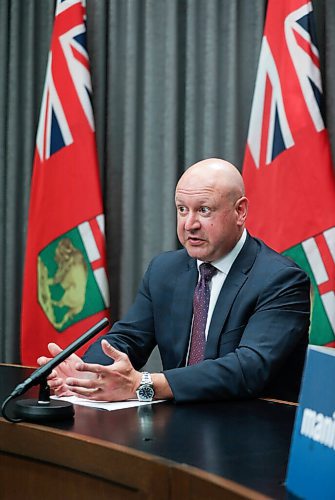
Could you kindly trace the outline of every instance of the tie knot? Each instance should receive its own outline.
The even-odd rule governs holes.
[[[207,282],[211,280],[214,275],[217,271],[217,269],[209,263],[202,263],[199,268],[201,277],[202,278]]]

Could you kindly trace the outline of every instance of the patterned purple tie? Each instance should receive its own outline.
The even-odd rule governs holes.
[[[200,274],[200,278],[194,292],[193,305],[193,321],[191,341],[189,354],[188,365],[193,365],[198,363],[204,359],[205,343],[206,345],[205,333],[210,296],[209,282],[217,271],[217,269],[210,264],[204,263],[199,266]]]

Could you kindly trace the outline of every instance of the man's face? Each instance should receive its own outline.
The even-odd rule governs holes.
[[[228,253],[236,244],[241,234],[246,214],[246,200],[243,196],[238,200],[228,196],[226,190],[210,179],[206,180],[202,178],[186,178],[185,180],[181,179],[176,188],[177,232],[179,240],[191,257],[210,262],[222,257]]]

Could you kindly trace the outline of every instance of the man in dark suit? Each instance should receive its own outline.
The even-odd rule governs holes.
[[[290,260],[273,251],[262,242],[250,236],[245,229],[248,204],[241,175],[233,165],[221,159],[208,159],[193,165],[181,177],[176,188],[177,227],[178,237],[185,249],[161,254],[152,260],[143,279],[134,303],[124,318],[115,324],[110,332],[91,346],[82,360],[74,354],[53,373],[49,381],[56,394],[74,394],[92,399],[121,400],[137,396],[141,400],[172,398],[179,402],[253,397],[263,395],[292,400],[297,399],[308,336],[310,306],[309,301],[309,281],[305,273]],[[207,282],[206,299],[201,299],[201,308],[206,301],[206,311],[201,313],[198,320],[198,306],[193,306],[193,297],[203,262],[211,270]],[[149,374],[138,371],[145,363],[156,344],[159,348],[163,365],[163,373]],[[194,339],[198,321],[203,322],[203,342]],[[54,344],[48,346],[52,356],[59,352],[59,347]],[[39,363],[44,364],[48,358],[41,357]]]

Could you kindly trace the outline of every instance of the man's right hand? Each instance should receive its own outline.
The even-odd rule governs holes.
[[[56,396],[69,396],[73,395],[68,386],[66,386],[65,381],[68,377],[83,378],[91,378],[91,375],[86,372],[76,370],[83,362],[80,357],[75,354],[72,354],[52,371],[48,378],[48,384]],[[38,366],[43,366],[63,350],[55,343],[49,343],[48,347],[51,357],[42,356],[37,359]]]

